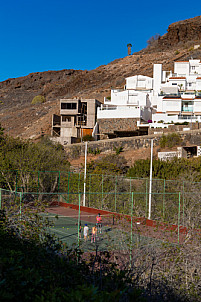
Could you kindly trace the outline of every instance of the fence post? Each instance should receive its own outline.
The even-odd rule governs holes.
[[[104,175],[102,173],[102,196],[101,207],[102,210],[103,206],[103,193],[104,187],[103,189],[104,179]]]
[[[184,194],[184,180],[183,182],[183,226],[185,226],[184,219],[184,199],[185,201]]]
[[[91,191],[91,173],[89,176],[89,197],[88,195],[89,205],[88,205],[90,208],[90,199],[91,193],[90,195]]]
[[[68,197],[67,200],[69,204],[69,188],[70,176],[70,172],[68,172]]]
[[[178,243],[180,243],[180,191],[179,193],[179,199],[178,212]]]
[[[60,172],[59,170],[59,174],[58,185],[58,193],[60,189]]]
[[[132,265],[132,238],[133,240],[132,236],[132,232],[133,218],[133,191],[131,194],[131,227],[130,242],[130,268]]]
[[[20,220],[21,222],[22,211],[21,207],[22,199],[22,192],[18,193],[20,194]]]
[[[80,233],[79,235],[80,231],[79,233],[80,225],[80,207],[81,199],[80,195],[81,195],[79,192],[79,206],[78,219],[78,248],[80,244],[80,235],[79,237]]]
[[[116,199],[117,189],[117,176],[114,178],[116,178],[115,181],[115,213],[117,210],[116,204],[117,205]]]
[[[16,181],[15,194],[17,193],[18,181],[18,170],[16,170]]]
[[[165,215],[165,178],[164,180],[164,187],[163,194],[164,192],[163,197],[163,219]]]
[[[148,206],[148,179],[146,179],[146,211],[145,216],[147,219],[148,208],[147,210]]]
[[[40,184],[39,179],[40,175],[40,171],[38,171],[38,186],[37,191],[39,194],[39,188]]]

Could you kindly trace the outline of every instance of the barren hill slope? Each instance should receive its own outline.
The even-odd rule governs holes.
[[[27,76],[14,79],[9,79],[0,83],[0,121],[5,128],[6,132],[14,136],[19,136],[25,138],[38,138],[43,132],[50,133],[51,123],[51,116],[59,110],[58,104],[61,97],[83,97],[95,98],[103,102],[103,97],[110,95],[110,88],[122,87],[125,83],[125,77],[138,74],[152,76],[153,66],[154,63],[163,63],[163,70],[168,70],[173,69],[173,62],[177,60],[187,60],[192,57],[201,59],[201,49],[196,50],[192,49],[195,44],[201,44],[201,17],[195,18],[178,22],[170,25],[167,33],[149,46],[139,52],[127,57],[116,60],[107,65],[104,65],[90,71],[74,70],[51,71],[32,73]],[[35,95],[44,95],[47,101],[43,104],[35,105],[30,104]]]

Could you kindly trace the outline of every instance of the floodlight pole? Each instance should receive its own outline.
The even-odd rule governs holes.
[[[150,177],[149,192],[149,208],[148,219],[151,219],[151,201],[152,185],[152,169],[153,153],[153,139],[151,139],[151,152],[150,167]]]
[[[84,177],[84,187],[83,202],[83,206],[85,206],[85,202],[86,188],[86,172],[87,158],[87,142],[85,142],[85,162]]]

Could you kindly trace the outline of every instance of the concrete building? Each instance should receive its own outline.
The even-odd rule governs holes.
[[[99,105],[100,107],[100,102],[94,99],[60,99],[60,114],[58,115],[54,114],[52,117],[52,140],[60,143],[64,145],[75,143],[81,141],[85,135],[92,135],[93,130],[96,123],[97,115],[97,109]]]

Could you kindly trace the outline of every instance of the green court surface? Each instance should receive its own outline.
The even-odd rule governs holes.
[[[142,235],[134,229],[131,233],[130,225],[128,223],[127,225],[119,223],[114,224],[112,217],[103,218],[103,222],[102,229],[101,233],[98,233],[96,239],[95,243],[91,243],[91,230],[95,223],[95,215],[86,215],[80,220],[82,228],[81,234],[81,238],[78,239],[78,217],[72,217],[50,214],[43,214],[43,216],[48,218],[52,223],[52,225],[49,229],[50,234],[56,235],[62,242],[66,244],[68,248],[74,247],[78,246],[85,251],[94,251],[97,249],[100,251],[129,250],[131,247],[137,247],[144,246],[152,244],[157,245],[161,244],[162,241]],[[84,239],[83,230],[85,224],[87,224],[89,228],[89,236],[86,242]]]

